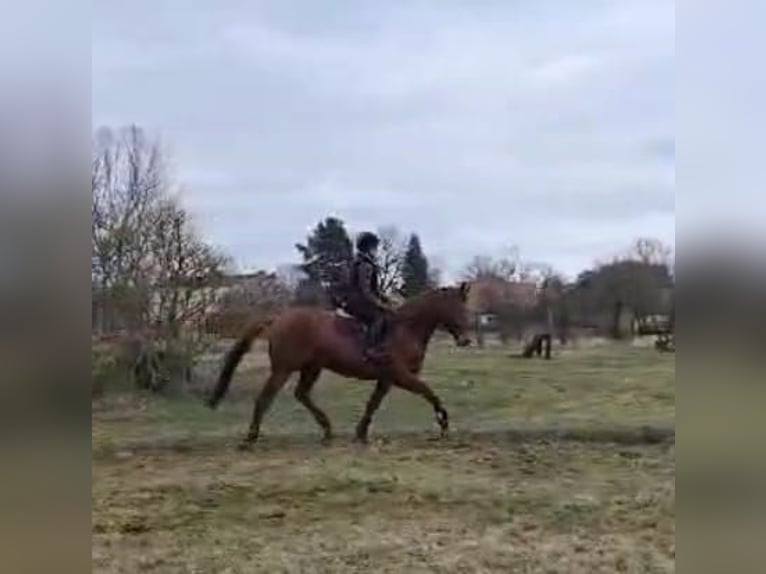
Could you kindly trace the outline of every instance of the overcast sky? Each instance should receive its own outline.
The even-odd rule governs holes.
[[[136,0],[121,3],[95,2],[92,45],[92,125],[138,124],[160,135],[171,151],[185,200],[205,236],[231,253],[242,269],[269,268],[296,260],[294,246],[319,219],[331,214],[344,218],[352,231],[392,224],[419,233],[426,251],[453,278],[475,254],[500,255],[516,244],[525,259],[548,262],[569,275],[627,246],[635,236],[652,236],[674,245],[675,219],[674,59],[675,55],[675,6],[671,0],[570,0],[273,2],[178,0],[162,2]]]

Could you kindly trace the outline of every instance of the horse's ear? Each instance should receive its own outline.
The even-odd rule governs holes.
[[[465,301],[467,300],[468,294],[470,290],[470,283],[466,281],[463,281],[459,286],[459,291],[462,299]]]

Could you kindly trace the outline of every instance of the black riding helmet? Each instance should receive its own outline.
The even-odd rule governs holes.
[[[356,247],[358,251],[366,253],[375,248],[379,245],[380,241],[379,237],[374,233],[365,231],[361,233],[357,236],[356,243]]]

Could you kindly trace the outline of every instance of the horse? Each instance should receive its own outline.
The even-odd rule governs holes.
[[[429,342],[437,329],[446,330],[460,348],[472,344],[468,334],[470,327],[466,305],[470,285],[464,282],[457,286],[431,289],[409,299],[391,314],[383,343],[384,356],[382,361],[371,361],[363,355],[363,327],[358,321],[329,310],[316,307],[291,307],[265,320],[251,323],[227,353],[217,382],[206,402],[209,408],[215,409],[226,393],[235,369],[256,338],[267,338],[270,364],[270,375],[255,399],[251,422],[246,436],[238,447],[242,450],[248,450],[258,438],[263,418],[275,397],[292,375],[298,371],[299,377],[294,396],[312,415],[323,432],[323,442],[329,442],[333,436],[331,423],[327,415],[312,399],[311,391],[325,368],[348,378],[377,382],[367,402],[364,414],[355,428],[355,439],[362,444],[367,442],[368,429],[374,414],[393,385],[422,397],[432,405],[443,438],[447,433],[449,425],[448,413],[437,394],[419,377]]]

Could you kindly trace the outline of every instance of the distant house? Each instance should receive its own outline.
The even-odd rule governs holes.
[[[468,308],[475,314],[493,314],[502,304],[511,304],[523,308],[532,308],[537,304],[539,291],[536,283],[519,281],[510,281],[496,277],[479,278],[473,282],[469,293]]]
[[[215,300],[207,311],[207,331],[227,336],[236,336],[248,322],[259,317],[264,317],[289,304],[292,297],[292,291],[280,278],[276,273],[257,271],[253,273],[227,275],[217,290]]]

